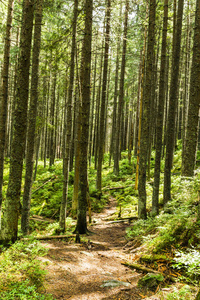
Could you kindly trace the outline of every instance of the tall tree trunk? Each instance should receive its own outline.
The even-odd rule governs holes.
[[[190,76],[190,63],[191,43],[191,35],[192,29],[191,31],[190,10],[190,5],[189,0],[188,0],[187,7],[187,27],[186,36],[185,55],[185,73],[184,86],[183,101],[182,120],[182,160],[183,160],[185,149],[185,140],[186,136],[187,120],[188,111],[189,93],[189,78],[188,73]]]
[[[150,108],[151,82],[153,76],[152,71],[153,73],[154,50],[155,34],[155,22],[156,4],[156,0],[150,0],[149,16],[149,20],[148,35],[147,46],[146,69],[145,79],[144,94],[142,114],[141,135],[140,153],[139,162],[139,179],[138,190],[139,194],[138,207],[138,217],[144,219],[146,218],[146,177],[147,159],[149,143],[149,128],[150,124],[149,115]]]
[[[101,191],[102,179],[102,171],[103,153],[104,147],[105,127],[105,111],[106,99],[107,85],[108,63],[109,55],[110,25],[111,5],[111,1],[107,0],[106,21],[105,43],[104,63],[103,70],[103,75],[102,96],[101,102],[100,121],[100,129],[99,140],[98,155],[97,176],[97,188],[100,192]]]
[[[24,189],[23,202],[21,222],[21,228],[24,235],[27,235],[29,231],[29,219],[30,211],[31,195],[33,176],[34,154],[35,139],[36,119],[37,112],[38,92],[38,80],[39,58],[40,50],[41,34],[42,14],[43,0],[36,0],[35,17],[35,23],[34,40],[32,60],[32,71],[31,88],[30,105],[28,117],[27,143],[26,160],[26,169]]]
[[[164,182],[164,186],[163,201],[165,205],[171,198],[171,173],[173,157],[174,145],[175,120],[177,107],[177,103],[179,76],[179,70],[180,52],[181,44],[182,22],[183,12],[184,0],[179,0],[178,5],[177,19],[175,31],[175,36],[172,57],[171,80],[170,86],[169,105],[167,125],[166,140],[166,155],[165,159]]]
[[[55,155],[54,147],[55,147],[54,143],[55,127],[55,112],[56,94],[57,75],[57,68],[56,66],[52,74],[52,78],[51,95],[50,114],[50,123],[51,125],[49,135],[49,166],[52,167],[50,166],[54,165]]]
[[[64,158],[64,164],[63,162],[64,170],[63,189],[62,202],[61,200],[60,214],[59,225],[62,230],[65,231],[66,227],[66,218],[67,196],[68,186],[69,166],[70,156],[71,138],[72,116],[72,97],[73,93],[74,75],[75,56],[76,44],[76,30],[78,11],[78,0],[74,0],[74,9],[73,24],[71,53],[70,70],[70,77],[68,93],[67,106],[67,118],[66,139],[66,146]]]
[[[168,14],[168,0],[164,0],[164,11],[163,24],[162,43],[161,58],[160,77],[159,88],[158,111],[157,115],[156,132],[156,141],[155,148],[156,152],[155,157],[154,180],[153,190],[152,205],[152,215],[157,215],[159,211],[159,205],[158,207],[159,200],[159,196],[160,174],[160,167],[162,151],[162,143],[163,121],[164,115],[165,93],[166,88],[165,90],[166,85],[165,78],[166,58],[167,42],[167,36]]]
[[[80,174],[79,187],[80,189],[78,199],[78,204],[77,223],[76,230],[79,234],[83,234],[87,232],[87,227],[86,212],[87,208],[88,186],[87,166],[88,150],[88,146],[89,126],[90,104],[90,82],[91,60],[91,54],[92,32],[92,20],[93,4],[93,0],[86,0],[85,7],[85,28],[83,45],[82,54],[82,66],[81,70],[82,74],[81,76],[82,88],[82,123],[80,151]]]
[[[196,0],[195,26],[194,31],[193,57],[191,74],[190,89],[189,103],[188,118],[187,131],[186,135],[185,152],[183,157],[182,172],[182,176],[194,176],[195,160],[195,156],[197,147],[198,123],[199,110],[200,100],[199,96],[200,94],[200,40],[200,0]]]
[[[14,124],[14,134],[12,144],[9,181],[5,203],[5,211],[2,226],[2,230],[0,234],[0,238],[4,243],[16,241],[18,230],[18,220],[20,204],[21,185],[24,153],[25,149],[27,118],[28,95],[29,87],[29,77],[30,59],[32,35],[34,7],[34,0],[24,0],[23,5],[23,13],[20,46],[20,53],[18,71],[16,98],[16,104]]]
[[[114,95],[113,105],[112,122],[111,137],[110,148],[110,152],[109,165],[111,164],[111,160],[113,156],[114,150],[114,146],[116,143],[116,139],[115,141],[116,136],[116,132],[117,112],[117,107],[118,91],[119,75],[118,77],[119,71],[119,60],[121,41],[121,27],[119,26],[117,30],[118,35],[117,46],[116,61],[115,72],[115,76]],[[120,5],[119,20],[121,20],[122,12],[122,2],[121,0]]]
[[[138,116],[138,121],[137,119],[136,124],[137,128],[136,126],[137,134],[136,132],[137,138],[137,162],[136,166],[135,185],[135,189],[138,189],[139,171],[139,163],[140,153],[141,133],[142,116],[143,106],[144,84],[145,68],[146,49],[147,33],[147,25],[145,25],[144,32],[144,38],[143,53],[141,53],[141,57],[142,61],[140,66],[138,67],[141,68],[141,75],[139,73],[138,83],[140,91],[140,93],[138,90],[137,108],[137,112],[136,119]],[[146,19],[147,21],[148,13],[148,3],[146,6]],[[137,120],[138,122],[138,124],[137,125]]]
[[[1,92],[0,99],[0,230],[1,228],[1,220],[2,196],[3,177],[4,161],[5,141],[6,131],[7,117],[8,95],[8,89],[9,69],[9,65],[11,37],[12,18],[13,14],[13,6],[14,0],[9,0],[8,3],[7,17],[6,28],[6,32],[4,50],[4,55],[3,68],[1,77],[0,94]]]
[[[114,172],[117,176],[119,173],[119,161],[121,145],[120,144],[120,136],[121,138],[120,132],[122,120],[122,112],[124,108],[124,79],[125,75],[126,59],[126,54],[127,38],[128,18],[129,5],[129,1],[127,0],[126,1],[125,15],[124,24],[123,43],[122,58],[121,67],[120,84],[119,95],[119,99],[117,117],[117,125],[115,134],[116,134],[115,142],[116,142],[114,150]]]

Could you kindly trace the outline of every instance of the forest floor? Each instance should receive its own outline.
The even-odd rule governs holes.
[[[137,288],[137,282],[143,275],[121,264],[124,261],[132,261],[134,254],[129,254],[124,247],[127,243],[125,236],[125,229],[129,224],[124,222],[116,223],[108,221],[116,211],[116,202],[114,198],[111,198],[109,203],[102,213],[93,214],[93,221],[96,221],[89,228],[92,234],[82,237],[80,245],[73,241],[53,240],[43,242],[43,245],[49,249],[48,255],[40,259],[47,263],[46,268],[48,272],[46,278],[45,286],[46,292],[52,294],[55,299],[88,300],[103,300],[116,299],[120,300],[157,299],[162,299],[152,294],[154,293]]]

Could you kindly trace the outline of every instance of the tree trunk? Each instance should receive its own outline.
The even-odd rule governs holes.
[[[70,156],[71,138],[72,116],[72,97],[73,93],[74,75],[75,56],[76,44],[76,28],[78,12],[78,0],[75,0],[74,3],[73,29],[72,34],[73,38],[72,39],[71,58],[70,65],[70,77],[68,93],[67,112],[67,118],[66,139],[66,143],[64,159],[64,165],[63,163],[64,168],[63,191],[62,202],[61,200],[60,214],[59,225],[62,230],[65,231],[66,227],[66,223],[65,222],[66,218],[67,196],[68,186],[69,166]]]
[[[193,176],[194,174],[195,162],[195,158],[197,146],[198,124],[199,110],[200,100],[199,96],[200,92],[200,84],[199,86],[200,78],[200,0],[196,0],[195,26],[194,31],[193,57],[191,74],[190,87],[189,103],[188,118],[187,130],[186,137],[185,150],[183,158],[182,173],[183,176]]]
[[[174,144],[175,121],[177,106],[178,87],[179,79],[179,72],[180,50],[181,44],[182,22],[183,12],[184,0],[179,0],[178,5],[177,19],[175,31],[175,37],[174,41],[175,45],[173,45],[172,61],[171,76],[170,90],[169,103],[168,118],[167,122],[166,143],[165,171],[164,172],[164,187],[163,200],[165,205],[171,198],[171,173],[173,157]]]
[[[50,126],[51,124],[49,135],[49,167],[52,167],[50,166],[54,165],[55,155],[54,147],[55,147],[54,143],[55,125],[55,112],[56,94],[57,74],[57,73],[56,66],[53,72],[52,78],[51,95],[50,115]]]
[[[23,5],[23,13],[20,46],[20,52],[17,83],[16,98],[16,105],[14,123],[14,133],[12,143],[9,180],[5,204],[5,210],[0,238],[4,243],[15,242],[17,238],[18,228],[18,220],[20,204],[21,185],[24,153],[25,149],[27,118],[28,95],[29,87],[29,77],[30,59],[32,35],[34,7],[34,0],[24,0]]]
[[[101,191],[102,179],[102,171],[103,153],[104,147],[105,127],[105,109],[106,101],[107,83],[108,65],[109,53],[109,49],[110,29],[110,22],[111,8],[111,4],[110,0],[107,0],[106,21],[105,43],[104,63],[103,70],[103,75],[102,96],[101,102],[100,121],[100,129],[99,140],[98,155],[97,176],[97,188],[100,192]]]
[[[27,235],[29,232],[29,221],[30,211],[31,195],[33,176],[34,154],[35,139],[36,119],[37,112],[38,92],[38,79],[39,59],[40,49],[41,35],[42,13],[43,0],[37,0],[36,4],[35,13],[35,23],[34,40],[32,60],[32,71],[31,88],[30,105],[28,117],[27,143],[26,160],[26,169],[24,189],[23,202],[21,222],[21,228],[24,235]]]
[[[118,90],[118,86],[119,78],[118,80],[119,68],[119,57],[121,42],[120,36],[121,32],[121,28],[119,26],[118,31],[118,36],[117,47],[116,60],[115,75],[115,79],[114,96],[113,105],[112,124],[111,138],[110,151],[110,158],[109,165],[111,162],[111,158],[113,157],[114,149],[114,145],[116,145],[116,139],[115,141],[116,135],[116,126],[117,110],[117,106]],[[120,8],[119,19],[121,19],[122,11],[122,1],[120,4]]]
[[[82,53],[81,84],[82,82],[82,125],[80,151],[80,174],[79,187],[80,189],[78,199],[78,206],[77,221],[76,230],[79,234],[83,234],[87,232],[87,227],[86,212],[87,208],[88,186],[87,166],[88,150],[88,146],[89,126],[90,104],[90,82],[91,60],[91,53],[92,31],[92,20],[93,4],[93,0],[86,0],[85,7],[85,30]]]
[[[126,1],[125,15],[124,24],[123,43],[122,55],[121,70],[120,80],[119,99],[117,117],[117,123],[116,130],[115,134],[116,134],[115,140],[116,144],[114,146],[114,172],[117,176],[119,173],[119,160],[121,145],[120,146],[120,141],[121,133],[120,135],[121,130],[122,120],[122,112],[124,108],[124,81],[126,62],[126,54],[127,38],[128,18],[129,5],[129,1],[127,0]]]
[[[1,80],[0,91],[1,95],[0,104],[0,230],[1,228],[1,219],[2,197],[3,177],[4,161],[5,141],[6,131],[7,117],[8,95],[8,90],[9,68],[10,55],[11,33],[12,20],[13,12],[13,6],[14,0],[9,0],[8,3],[7,18],[6,29],[6,33],[4,49],[4,55],[3,68],[1,76]]]
[[[142,114],[141,135],[140,153],[139,162],[139,179],[138,190],[139,194],[138,207],[138,217],[142,219],[146,219],[146,177],[147,159],[149,143],[149,127],[150,121],[149,117],[150,105],[151,85],[152,85],[151,81],[153,76],[152,71],[153,73],[154,50],[155,32],[155,22],[156,4],[156,0],[150,0],[149,16],[149,20],[148,35],[147,46],[146,69],[145,79],[144,94]]]
[[[159,88],[158,111],[157,115],[156,132],[156,143],[155,148],[156,152],[155,157],[154,180],[153,190],[152,205],[152,215],[157,215],[159,211],[158,202],[159,204],[159,196],[160,174],[160,167],[162,151],[162,143],[163,121],[164,115],[165,93],[166,88],[165,90],[166,85],[165,78],[166,58],[167,42],[167,36],[168,14],[168,0],[164,0],[164,11],[163,24],[162,43],[161,58],[160,77]]]

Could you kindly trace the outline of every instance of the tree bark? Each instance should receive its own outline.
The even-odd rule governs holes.
[[[3,68],[2,70],[0,91],[1,95],[0,104],[0,230],[1,228],[1,217],[2,201],[3,201],[2,197],[3,177],[4,161],[5,143],[6,131],[7,117],[8,95],[8,90],[9,68],[10,54],[11,34],[12,22],[13,10],[13,6],[14,0],[9,0],[8,3],[7,17],[6,26],[6,32],[4,50],[4,55]]]
[[[70,76],[68,93],[67,114],[67,118],[66,139],[66,145],[65,149],[64,162],[63,164],[64,168],[63,172],[64,176],[63,183],[63,193],[60,210],[60,214],[59,225],[62,230],[65,231],[66,227],[66,223],[65,222],[66,218],[67,196],[68,186],[69,166],[70,156],[71,138],[72,116],[72,97],[73,93],[74,75],[75,56],[76,44],[76,30],[78,11],[78,0],[75,0],[74,3],[73,29],[72,32],[72,42],[70,68]]]
[[[126,59],[127,36],[128,20],[129,2],[130,1],[126,0],[126,4],[124,20],[124,25],[123,42],[122,57],[121,68],[120,83],[119,94],[119,98],[117,116],[117,123],[116,130],[115,134],[116,134],[115,140],[116,144],[114,146],[114,173],[119,176],[119,163],[120,151],[121,147],[120,143],[122,119],[122,112],[124,108],[124,79],[125,75]]]
[[[35,17],[35,23],[34,40],[32,62],[32,71],[31,88],[30,105],[28,117],[27,143],[26,160],[26,169],[24,189],[23,202],[21,222],[21,228],[24,235],[27,235],[29,232],[29,221],[30,213],[31,195],[33,176],[34,154],[35,139],[36,119],[37,112],[38,94],[38,78],[39,62],[40,48],[41,38],[41,34],[42,14],[43,0],[36,0]]]
[[[159,88],[158,111],[157,115],[156,132],[156,143],[155,147],[156,153],[155,157],[154,180],[153,190],[152,205],[152,215],[157,215],[159,211],[158,202],[159,204],[159,196],[160,174],[160,167],[162,151],[162,143],[163,121],[164,115],[165,93],[166,88],[165,90],[166,85],[165,80],[166,56],[167,44],[167,37],[168,15],[168,0],[164,0],[164,11],[163,24],[162,43],[161,58],[160,77]]]
[[[111,5],[111,1],[107,0],[106,17],[106,22],[105,43],[104,62],[103,71],[103,75],[102,96],[101,102],[100,121],[100,127],[99,140],[98,155],[97,176],[97,188],[100,192],[101,191],[102,183],[102,171],[103,153],[104,147],[105,127],[105,109],[106,103],[107,83],[108,66],[109,52],[110,32],[110,25]]]
[[[29,87],[29,77],[30,59],[32,35],[34,7],[34,0],[24,0],[23,5],[23,12],[20,45],[20,55],[19,60],[16,99],[16,106],[14,120],[14,133],[12,143],[9,180],[5,204],[5,209],[0,240],[4,243],[15,242],[17,238],[18,228],[18,220],[20,204],[21,185],[24,153],[25,149],[27,118],[28,95]]]
[[[86,217],[87,203],[88,183],[87,168],[88,148],[89,126],[90,104],[90,82],[91,60],[91,53],[92,31],[92,20],[93,4],[93,0],[86,0],[85,7],[85,26],[83,46],[82,53],[81,84],[82,82],[82,125],[80,145],[80,172],[79,189],[78,204],[77,221],[76,230],[79,234],[83,234],[87,232],[87,222]]]
[[[170,90],[169,101],[168,118],[167,122],[166,143],[165,169],[164,172],[164,186],[163,201],[165,205],[171,198],[171,173],[173,157],[174,144],[175,121],[177,106],[177,102],[179,79],[179,69],[181,41],[182,26],[183,8],[184,4],[184,0],[179,0],[178,5],[177,19],[175,31],[175,36],[173,48],[172,59],[171,77]]]
[[[153,72],[154,53],[155,31],[155,22],[156,4],[156,0],[150,0],[149,16],[149,20],[148,35],[147,46],[146,69],[145,80],[144,93],[142,113],[141,134],[140,154],[139,159],[139,179],[138,190],[139,194],[138,207],[138,218],[144,219],[147,217],[146,212],[146,177],[147,159],[149,143],[149,127],[150,122],[149,117],[150,105],[151,85],[152,85],[151,81],[153,76],[152,72]]]
[[[187,131],[186,135],[185,150],[183,158],[182,171],[182,176],[188,176],[192,177],[194,175],[195,161],[196,152],[197,146],[198,124],[199,110],[200,100],[199,96],[200,92],[200,83],[199,85],[200,79],[200,0],[196,0],[195,26],[194,31],[193,57],[191,73],[190,88],[189,102],[188,117]]]

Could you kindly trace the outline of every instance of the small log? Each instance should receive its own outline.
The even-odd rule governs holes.
[[[103,219],[104,221],[108,221],[115,222],[121,221],[119,222],[125,221],[138,220],[138,217],[134,216],[130,217],[121,217],[116,219],[118,220],[113,220],[110,218]],[[109,223],[111,222],[107,222]]]
[[[134,263],[123,262],[122,264],[121,262],[121,264],[137,270],[142,271],[147,273],[151,273],[164,275],[164,274],[155,270],[151,268],[146,267],[140,264]],[[173,277],[169,275],[165,276],[170,279],[172,282],[176,282],[176,279]]]
[[[152,255],[144,254],[146,255],[142,255],[140,258],[141,261],[147,262],[160,261],[171,262],[174,260],[165,256],[167,255]]]
[[[120,218],[116,220],[107,222],[107,224],[117,223],[126,222],[126,221],[130,222],[132,220],[138,220],[138,217],[132,217],[128,218]]]
[[[121,264],[137,270],[149,273],[161,274],[161,273],[152,269],[136,263],[132,263],[125,262],[121,263]]]
[[[73,235],[63,235],[47,236],[37,236],[35,237],[34,238],[34,239],[39,240],[44,240],[59,239],[66,239],[76,237],[76,234],[71,234]],[[31,237],[29,238],[23,238],[23,240],[28,240],[33,239],[33,238],[34,237]]]

